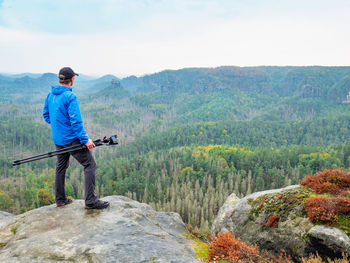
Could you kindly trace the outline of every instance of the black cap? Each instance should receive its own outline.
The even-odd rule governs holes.
[[[59,72],[59,78],[63,80],[71,79],[71,78],[75,76],[79,76],[80,75],[76,73],[69,67],[66,67],[62,68]]]

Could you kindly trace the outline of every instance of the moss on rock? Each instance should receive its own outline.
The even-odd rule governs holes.
[[[338,213],[337,227],[343,231],[346,234],[350,237],[350,216],[349,214],[345,214],[341,213],[339,215]]]
[[[268,194],[260,196],[254,200],[254,199],[249,198],[248,201],[251,206],[250,214],[253,219],[257,219],[262,213],[266,219],[272,216],[280,216],[280,222],[284,221],[291,216],[295,217],[297,216],[306,217],[305,204],[306,200],[314,193],[311,189],[304,187],[298,187],[296,188],[290,189],[277,193]]]

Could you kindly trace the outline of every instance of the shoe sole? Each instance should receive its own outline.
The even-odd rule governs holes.
[[[85,206],[87,205],[84,205],[84,209],[90,210],[95,209],[105,209],[109,207],[109,203],[107,206],[103,207],[94,207],[90,208]]]
[[[73,199],[70,203],[62,204],[56,204],[56,207],[62,207],[70,204],[73,203]]]

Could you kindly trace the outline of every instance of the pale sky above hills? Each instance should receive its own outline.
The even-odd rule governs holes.
[[[205,0],[88,0],[62,0],[58,1],[36,0],[0,0],[0,72],[57,72],[61,66],[70,66],[79,73],[99,75],[110,73],[120,76],[137,75],[169,69],[175,69],[187,67],[214,67],[224,65],[247,66],[270,65],[327,65],[331,66],[350,65],[350,0]]]

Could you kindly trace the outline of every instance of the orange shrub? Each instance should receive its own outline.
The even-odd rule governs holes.
[[[306,209],[309,219],[313,222],[317,222],[324,223],[329,225],[333,225],[337,220],[336,208],[334,203],[333,200],[320,196],[316,196],[318,197],[312,197],[307,200],[306,205]]]
[[[292,263],[294,262],[291,257],[291,256],[287,254],[284,250],[282,250],[280,255],[278,256],[276,256],[269,252],[265,250],[262,250],[261,253],[262,258],[257,262],[262,263]]]
[[[225,260],[229,260],[242,263],[249,262],[257,262],[257,258],[259,254],[258,246],[250,246],[245,243],[239,239],[235,239],[234,233],[225,232],[227,233],[219,233],[217,238],[215,237],[211,237],[211,243],[209,249],[209,260],[213,261],[219,259]]]
[[[318,255],[311,255],[307,258],[301,258],[301,262],[304,263],[325,263],[323,262],[332,263],[348,263],[349,261],[349,260],[346,254],[342,254],[342,258],[337,258],[333,260],[332,260],[329,258],[328,257],[326,261],[324,260],[317,254]]]
[[[340,196],[332,199],[332,200],[334,203],[336,208],[336,212],[341,213],[350,213],[350,198],[344,196]]]
[[[188,223],[189,224],[185,223],[186,227],[189,232],[189,233],[198,238],[204,238],[208,239],[208,237],[204,237],[199,230],[197,230],[193,229],[192,225]]]
[[[350,173],[345,172],[341,169],[335,169],[333,170],[324,170],[318,173],[314,176],[310,175],[304,178],[300,183],[301,185],[306,186],[314,190],[317,194],[324,193],[337,194],[350,189]]]
[[[280,217],[276,215],[273,215],[269,217],[267,222],[266,225],[268,227],[277,227],[279,222]]]
[[[219,260],[227,260],[228,262],[243,263],[249,263],[253,262],[258,263],[291,263],[293,262],[290,256],[283,251],[278,257],[269,252],[265,250],[259,251],[258,246],[251,246],[247,244],[239,239],[235,239],[234,233],[225,232],[227,233],[219,233],[217,238],[213,237],[210,238],[211,242],[209,249],[209,262],[219,262]]]

